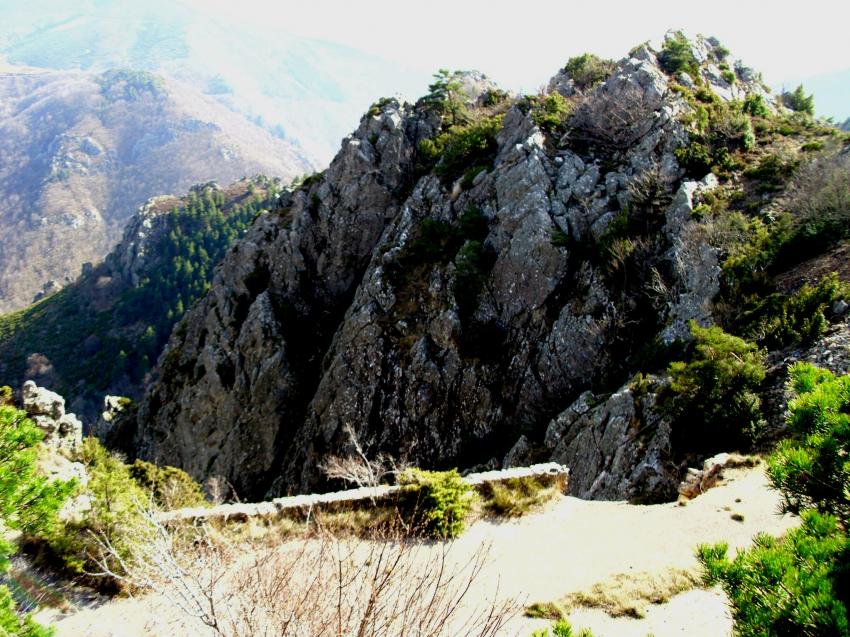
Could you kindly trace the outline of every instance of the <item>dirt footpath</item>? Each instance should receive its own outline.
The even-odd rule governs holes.
[[[461,562],[484,544],[489,545],[489,561],[464,605],[485,605],[498,589],[499,598],[515,598],[524,604],[555,601],[569,593],[585,590],[617,573],[643,572],[660,573],[672,568],[695,567],[694,547],[699,543],[727,541],[732,549],[748,545],[758,531],[778,535],[797,524],[796,517],[779,515],[779,497],[768,486],[762,466],[751,469],[727,470],[724,483],[683,506],[672,504],[641,506],[618,502],[585,501],[566,496],[547,506],[546,511],[503,523],[483,521],[474,524],[452,545],[451,556]],[[675,596],[669,603],[648,607],[645,619],[611,618],[600,610],[575,610],[570,618],[576,628],[589,627],[597,637],[664,636],[719,637],[731,634],[732,623],[722,592],[698,589]],[[201,635],[200,627],[183,625],[178,612],[168,606],[161,598],[150,596],[144,598],[115,600],[96,608],[84,609],[61,616],[42,616],[42,621],[52,620],[59,637],[115,637]],[[517,616],[504,635],[527,635],[549,622]]]

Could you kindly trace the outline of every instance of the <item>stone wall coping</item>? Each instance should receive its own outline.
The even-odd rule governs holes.
[[[224,504],[211,507],[194,507],[177,509],[157,514],[157,519],[161,522],[216,520],[245,520],[251,518],[265,518],[278,516],[288,511],[311,510],[315,508],[332,507],[343,504],[350,504],[354,505],[374,502],[385,499],[403,489],[401,485],[380,485],[373,487],[364,487],[334,492],[289,496],[256,503],[240,503]],[[462,478],[469,486],[476,487],[489,483],[505,482],[509,480],[532,477],[546,477],[568,479],[570,469],[557,463],[544,463],[530,466],[468,474]]]

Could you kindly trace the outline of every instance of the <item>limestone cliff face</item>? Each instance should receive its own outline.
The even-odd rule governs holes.
[[[626,130],[577,111],[592,139],[582,137],[580,129],[557,134],[540,128],[526,100],[507,103],[490,168],[454,181],[422,166],[420,142],[439,134],[440,118],[426,108],[390,101],[363,118],[323,176],[291,194],[279,212],[261,217],[221,263],[210,291],[175,330],[159,364],[159,375],[140,407],[137,445],[141,456],[181,467],[196,477],[223,474],[245,495],[261,496],[314,488],[323,481],[317,466],[325,454],[351,452],[344,427],[351,426],[368,453],[386,452],[426,467],[498,465],[522,434],[541,440],[549,427],[545,452],[569,462],[583,494],[595,497],[665,496],[679,478],[664,438],[628,445],[616,462],[606,461],[630,434],[628,427],[610,427],[606,442],[581,433],[604,415],[560,416],[585,390],[616,386],[626,380],[638,348],[655,338],[666,343],[685,335],[688,320],[708,322],[719,276],[717,257],[693,212],[694,194],[717,184],[711,176],[701,182],[685,181],[673,151],[689,141],[680,117],[690,107],[674,90],[651,49],[644,46],[619,63],[611,77],[588,94],[587,109],[633,104]],[[620,211],[627,205],[647,216],[638,275],[626,276],[607,263],[599,246]],[[628,398],[632,415],[647,407],[648,401]],[[617,144],[592,129],[608,126]]]

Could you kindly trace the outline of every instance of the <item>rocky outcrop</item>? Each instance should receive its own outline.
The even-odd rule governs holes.
[[[368,454],[386,453],[426,467],[498,465],[523,432],[527,442],[544,438],[550,457],[571,467],[574,493],[587,497],[675,497],[679,475],[669,459],[669,424],[653,412],[653,392],[636,395],[627,386],[581,414],[574,401],[584,392],[629,376],[634,342],[681,338],[690,319],[706,323],[718,284],[717,257],[692,212],[694,193],[713,187],[713,179],[685,183],[674,152],[689,139],[680,117],[690,107],[671,87],[652,50],[644,46],[619,63],[608,80],[586,95],[595,108],[575,114],[569,135],[553,135],[540,128],[526,101],[507,102],[489,166],[456,180],[423,164],[419,143],[438,134],[439,117],[427,109],[386,99],[363,119],[326,172],[288,197],[279,213],[262,216],[225,258],[207,295],[175,330],[159,364],[158,376],[139,409],[137,448],[142,457],[182,467],[196,478],[222,474],[249,498],[314,489],[324,482],[318,466],[324,455],[353,453],[349,427]],[[647,228],[636,278],[616,274],[601,247],[613,222],[624,209],[645,210]],[[634,103],[626,138],[614,124],[624,103]],[[658,196],[647,204],[634,193],[649,180]]]
[[[645,501],[664,501],[674,498],[681,468],[674,461],[670,439],[671,423],[658,408],[658,395],[666,383],[657,377],[639,378],[605,398],[586,391],[571,405],[550,422],[543,441],[553,460],[571,467],[570,491],[572,495],[589,499]]]
[[[65,412],[65,401],[63,397],[42,387],[38,387],[33,381],[28,381],[23,384],[21,396],[23,408],[33,422],[45,433],[44,444],[55,449],[74,453],[82,442],[82,423],[74,414]]]
[[[38,386],[33,381],[26,381],[21,390],[21,405],[28,416],[45,434],[38,456],[37,464],[39,472],[50,480],[73,481],[82,486],[87,484],[89,477],[85,467],[79,460],[79,453],[82,442],[82,423],[74,414],[65,412],[65,401],[63,397],[53,392]],[[88,496],[74,496],[64,504],[59,514],[61,519],[66,520],[72,519],[88,506]]]
[[[680,502],[685,500],[692,499],[718,485],[723,478],[723,470],[746,466],[753,466],[759,462],[756,458],[749,456],[742,456],[738,454],[720,453],[705,460],[701,469],[691,467],[687,469],[684,478],[678,487],[679,498]]]

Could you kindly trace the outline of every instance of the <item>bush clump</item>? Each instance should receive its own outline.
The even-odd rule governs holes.
[[[783,105],[795,112],[811,116],[814,116],[814,99],[813,95],[806,95],[801,83],[794,91],[783,92],[782,97]]]
[[[850,425],[850,375],[837,377],[827,370],[818,368],[806,363],[797,363],[789,370],[791,381],[790,385],[795,396],[789,403],[787,423],[793,435],[791,439],[783,441],[769,461],[769,474],[773,486],[782,492],[786,509],[795,512],[810,508],[837,516],[845,528],[850,519]]]
[[[770,154],[762,158],[759,162],[757,166],[751,167],[744,171],[744,175],[753,180],[758,182],[757,188],[759,192],[775,192],[781,190],[792,176],[798,165],[795,160],[786,160],[775,154]]]
[[[557,490],[554,486],[548,485],[533,477],[525,477],[523,478],[514,478],[498,483],[492,482],[483,484],[479,491],[483,499],[483,505],[487,511],[497,516],[518,517],[538,508],[557,495]]]
[[[129,468],[129,472],[134,481],[153,497],[154,503],[159,507],[166,510],[187,507],[203,506],[207,504],[199,484],[184,471],[178,468],[170,466],[158,466],[148,462],[137,459]]]
[[[834,272],[814,286],[806,284],[791,296],[777,292],[760,298],[742,313],[739,325],[741,330],[755,340],[771,349],[775,349],[793,344],[811,344],[823,334],[828,325],[827,314],[833,303],[841,299],[850,299],[850,286],[840,281]]]
[[[421,527],[426,535],[439,539],[454,538],[461,534],[465,527],[465,520],[472,508],[475,498],[475,493],[456,470],[444,471],[427,471],[419,469],[409,469],[398,476],[399,484],[406,486],[406,501],[404,507],[410,513],[414,527]]]
[[[480,240],[467,240],[460,249],[455,258],[455,281],[453,287],[453,294],[463,315],[468,316],[474,311],[480,293],[484,286],[487,276],[495,260],[495,253]]]
[[[548,135],[560,138],[568,129],[567,123],[572,110],[572,104],[558,92],[552,92],[543,97],[533,98],[532,109],[532,119],[539,128]]]
[[[746,637],[801,635],[820,637],[847,637],[850,633],[848,602],[850,598],[850,540],[847,535],[847,525],[850,518],[850,403],[850,376],[836,377],[830,372],[802,362],[791,367],[789,386],[795,396],[790,402],[788,421],[793,437],[783,442],[769,460],[769,476],[774,487],[780,490],[787,510],[801,512],[802,525],[778,540],[762,534],[757,537],[753,548],[739,552],[732,561],[727,557],[728,545],[699,546],[698,554],[708,584],[721,583],[731,602],[736,634]]]
[[[749,152],[756,146],[756,137],[750,116],[743,108],[743,104],[738,102],[728,103],[718,99],[710,89],[700,88],[692,95],[687,91],[686,96],[693,110],[684,121],[690,125],[690,144],[675,150],[676,158],[689,175],[701,178],[711,170],[721,176],[740,167],[739,163],[732,154],[740,151]]]
[[[26,413],[11,406],[0,404],[0,527],[5,535],[0,540],[0,574],[10,567],[9,557],[15,550],[14,545],[5,538],[9,531],[18,530],[30,536],[48,534],[55,531],[58,511],[74,487],[73,482],[49,481],[37,471],[38,446],[45,435],[27,417]],[[21,615],[7,586],[0,584],[0,634],[16,637],[47,637],[52,632],[35,623],[29,615]]]
[[[568,620],[560,619],[553,623],[551,627],[551,634],[549,628],[538,629],[532,632],[531,637],[593,637],[593,633],[588,629],[582,629],[577,632],[575,632]]]
[[[750,93],[745,97],[742,108],[744,113],[748,114],[755,117],[760,117],[764,118],[769,116],[770,112],[766,103],[762,95],[758,94]]]
[[[88,508],[80,513],[77,519],[69,521],[46,538],[49,546],[71,572],[81,574],[102,572],[105,566],[117,575],[122,573],[120,560],[132,558],[134,546],[149,539],[154,529],[143,513],[151,507],[150,497],[132,477],[128,466],[102,446],[95,437],[84,439],[81,450],[81,461],[86,467],[89,477],[88,484],[79,492],[89,504]],[[114,556],[103,550],[103,543],[108,543],[114,551]]]
[[[666,407],[674,417],[674,446],[679,450],[701,453],[711,453],[732,447],[744,447],[751,444],[763,424],[759,398],[755,392],[765,378],[766,372],[763,352],[754,344],[727,333],[717,326],[703,328],[691,321],[690,329],[694,340],[690,360],[672,362],[668,367],[671,383],[665,397]]]
[[[586,90],[606,80],[611,74],[615,67],[615,61],[608,59],[603,59],[592,53],[586,53],[570,58],[564,67],[564,71],[568,74],[575,84],[576,88],[582,90]]]
[[[669,35],[665,40],[661,51],[658,56],[659,63],[664,71],[671,75],[675,75],[681,72],[685,72],[696,79],[699,74],[699,64],[693,52],[691,44],[685,35],[680,31]]]
[[[420,159],[427,166],[433,166],[436,173],[446,183],[451,183],[460,177],[474,165],[489,169],[498,150],[496,136],[502,125],[502,115],[497,115],[464,125],[453,126],[433,139],[424,139],[419,146]]]
[[[850,544],[833,517],[808,511],[803,514],[803,525],[780,540],[763,534],[757,536],[752,549],[738,553],[732,561],[727,558],[728,545],[700,546],[697,554],[705,570],[705,579],[708,586],[720,583],[731,600],[736,634],[742,637],[766,637],[792,635],[803,635],[815,637],[847,637],[848,633],[847,607],[841,596],[846,599]]]

